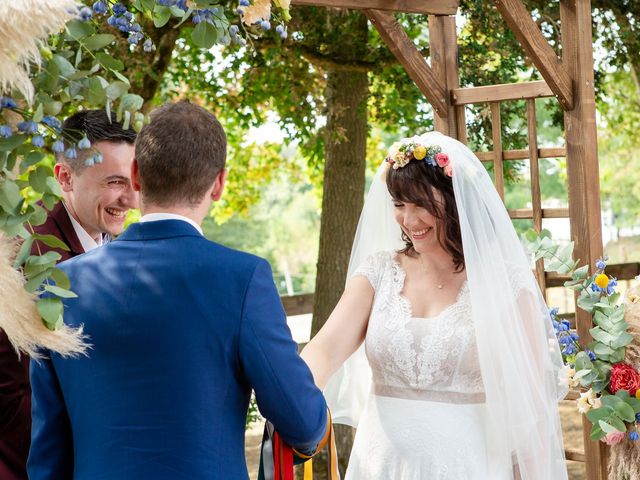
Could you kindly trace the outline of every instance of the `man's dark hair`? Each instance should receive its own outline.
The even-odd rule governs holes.
[[[214,115],[203,108],[185,101],[167,104],[155,110],[151,115],[151,122],[142,128],[136,141],[135,156],[138,163],[141,187],[142,201],[164,207],[179,204],[195,205],[199,203],[214,181],[217,174],[225,168],[227,140],[223,127]]]
[[[70,165],[73,171],[80,173],[85,167],[84,163],[87,157],[96,153],[93,149],[84,151],[77,148],[77,143],[85,137],[90,141],[92,145],[102,141],[114,143],[122,143],[135,144],[137,133],[131,128],[124,129],[122,122],[117,121],[115,114],[108,116],[105,110],[99,109],[95,110],[88,110],[79,112],[67,118],[62,125],[62,137],[64,138],[65,150],[71,147],[76,147],[77,159],[69,159],[63,153],[57,154],[57,161],[63,161]]]

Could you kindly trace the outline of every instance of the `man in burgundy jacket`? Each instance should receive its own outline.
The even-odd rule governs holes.
[[[91,110],[81,112],[70,117],[63,123],[63,136],[65,140],[65,153],[56,155],[55,175],[63,190],[63,199],[49,212],[45,223],[34,228],[35,233],[55,235],[66,244],[70,250],[54,249],[40,242],[35,242],[31,253],[35,255],[54,250],[61,254],[62,261],[97,247],[114,235],[122,233],[126,214],[130,208],[138,208],[138,194],[133,191],[130,178],[136,134],[132,129],[123,129],[123,125],[114,119],[110,120],[104,110]],[[29,381],[29,359],[24,355],[18,358],[4,332],[0,329],[0,480],[27,480],[26,466],[31,434],[31,391]],[[91,148],[78,148],[88,146],[86,140],[91,143]]]

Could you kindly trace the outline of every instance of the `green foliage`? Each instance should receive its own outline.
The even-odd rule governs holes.
[[[624,304],[619,303],[620,294],[601,288],[592,289],[597,277],[604,276],[609,283],[609,279],[604,273],[604,267],[600,266],[596,273],[590,276],[588,264],[576,269],[578,262],[572,260],[573,242],[562,248],[554,244],[548,231],[544,230],[540,233],[531,230],[523,236],[536,259],[545,258],[545,270],[571,276],[571,280],[564,283],[566,287],[579,293],[577,306],[590,313],[594,326],[589,330],[592,340],[587,347],[597,357],[593,362],[586,351],[580,351],[572,358],[576,371],[573,380],[578,382],[583,387],[592,389],[595,393],[600,395],[602,406],[588,411],[586,415],[593,424],[590,438],[597,440],[614,431],[627,432],[626,423],[635,423],[635,414],[640,412],[640,400],[630,397],[628,392],[621,390],[612,395],[608,390],[612,365],[624,361],[626,346],[634,339],[627,331],[629,326],[624,320]]]

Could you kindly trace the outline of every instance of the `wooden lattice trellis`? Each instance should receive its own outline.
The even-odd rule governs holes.
[[[529,160],[531,179],[531,209],[510,210],[513,219],[531,219],[535,229],[541,229],[543,218],[569,218],[576,257],[592,264],[602,253],[601,217],[599,187],[590,0],[560,0],[561,38],[562,57],[558,56],[546,40],[521,0],[494,0],[498,10],[542,76],[545,81],[481,87],[460,88],[459,81],[455,18],[460,0],[291,0],[294,5],[310,5],[361,10],[376,28],[388,46],[433,107],[435,114],[435,129],[466,143],[465,104],[490,103],[493,129],[493,152],[479,153],[480,160],[493,163],[497,191],[504,197],[503,162],[513,160]],[[541,158],[563,157],[567,158],[568,208],[542,209],[538,163]],[[564,110],[565,148],[538,148],[535,108],[535,98],[555,96]],[[502,151],[500,102],[523,99],[527,102],[528,150]],[[431,62],[430,66],[394,17],[394,12],[428,14]],[[590,441],[589,428],[584,428],[584,452],[566,452],[569,460],[585,461],[587,480],[606,480],[606,450],[603,443]],[[579,309],[576,314],[577,330],[583,342],[590,341],[591,317]],[[543,270],[542,262],[536,264],[536,275],[543,292],[549,281]],[[588,421],[583,418],[583,426],[588,427]]]

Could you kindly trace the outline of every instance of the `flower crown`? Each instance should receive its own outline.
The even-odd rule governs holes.
[[[453,172],[448,155],[442,152],[442,148],[438,145],[425,145],[418,136],[394,143],[390,148],[388,155],[385,160],[389,164],[395,169],[401,168],[405,166],[412,160],[423,161],[433,167],[437,167],[441,168],[446,176],[452,177]]]

